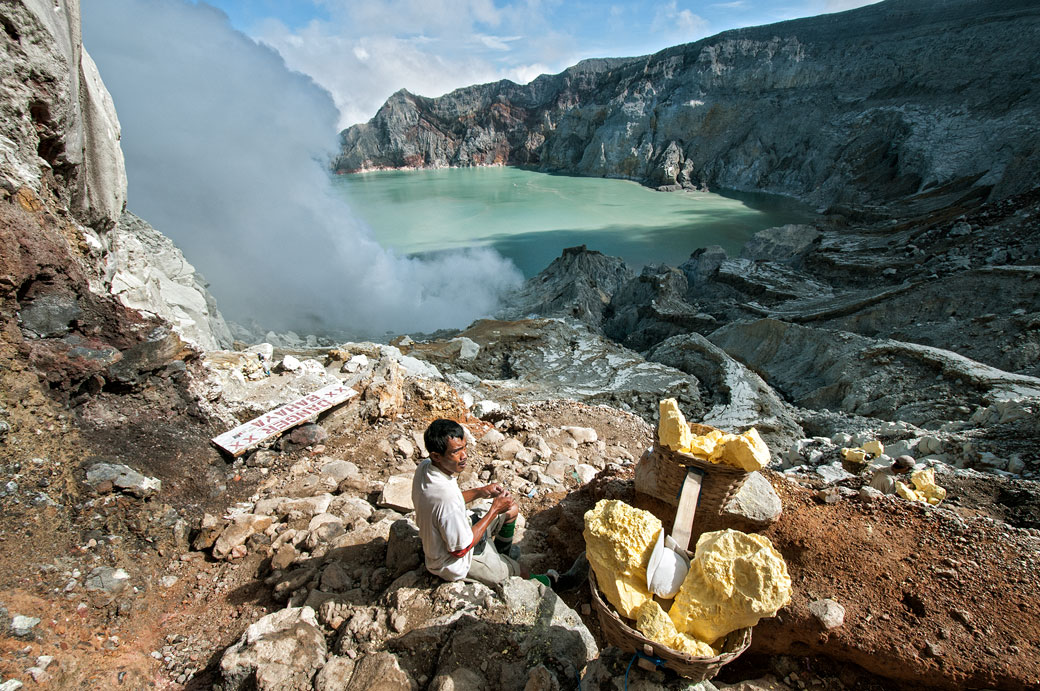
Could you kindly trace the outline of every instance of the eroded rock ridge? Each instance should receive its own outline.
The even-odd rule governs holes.
[[[731,31],[644,57],[586,60],[558,74],[542,76],[523,86],[507,81],[463,88],[434,99],[400,91],[392,96],[371,121],[345,129],[335,171],[345,173],[368,169],[513,164],[580,175],[630,178],[655,187],[683,186],[755,190],[791,195],[816,204],[880,202],[955,181],[1003,196],[1027,190],[1037,165],[1038,105],[1033,47],[1040,44],[1040,10],[1033,2],[893,0],[847,12]]]

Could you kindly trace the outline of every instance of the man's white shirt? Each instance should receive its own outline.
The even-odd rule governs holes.
[[[451,554],[469,546],[473,540],[472,526],[462,493],[455,479],[435,466],[428,458],[420,463],[413,476],[412,498],[424,551],[426,568],[432,573],[448,581],[454,581],[466,577],[470,569],[473,555],[471,550],[462,557],[456,557]]]

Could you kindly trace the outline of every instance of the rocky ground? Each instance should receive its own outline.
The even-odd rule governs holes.
[[[571,688],[584,667],[584,688],[621,688],[629,658],[606,644],[585,589],[563,595],[562,604],[546,592],[496,593],[478,586],[440,585],[422,572],[395,479],[410,472],[423,454],[420,433],[429,419],[442,415],[464,419],[474,438],[474,455],[462,483],[505,482],[520,498],[526,525],[520,541],[533,568],[564,567],[582,548],[582,515],[600,497],[635,500],[632,469],[654,434],[646,420],[614,408],[564,401],[524,404],[477,419],[467,413],[465,394],[429,375],[429,367],[382,345],[358,344],[319,354],[322,375],[313,364],[235,387],[227,358],[214,357],[208,371],[209,383],[226,382],[227,399],[198,402],[213,414],[247,417],[274,392],[315,385],[312,376],[341,377],[363,394],[265,449],[236,460],[204,452],[199,439],[155,439],[151,455],[136,454],[135,468],[164,482],[156,495],[143,483],[88,482],[84,468],[72,472],[54,504],[33,500],[51,464],[45,459],[14,474],[20,486],[4,496],[4,573],[10,574],[0,594],[8,616],[0,676],[59,688],[234,687],[252,674],[297,680],[300,689],[323,667],[315,688],[365,688],[376,677],[392,688]],[[752,648],[715,681],[720,688],[751,679],[760,688],[1026,687],[1040,679],[1036,661],[1038,523],[1033,483],[944,467],[939,480],[951,493],[939,509],[859,493],[863,478],[842,469],[835,440],[818,438],[803,445],[804,462],[792,467],[790,454],[765,476],[782,501],[783,515],[765,531],[788,561],[796,589],[792,604],[756,628]],[[121,428],[155,404],[138,396],[102,397],[76,410],[83,439],[111,445],[113,421]],[[671,672],[629,671],[632,688],[684,688],[689,685]],[[844,624],[828,631],[808,606],[826,597],[845,607]],[[273,626],[253,644],[234,648],[247,627],[279,611],[294,620]],[[16,418],[5,442],[19,449],[42,438]],[[519,602],[546,601],[554,614],[542,623]],[[994,499],[995,495],[1024,497],[1024,512]],[[522,616],[535,617],[519,634],[513,624]],[[293,631],[291,654],[285,653],[285,625]],[[181,484],[191,475],[208,478],[197,485]],[[141,421],[160,436],[163,426]]]

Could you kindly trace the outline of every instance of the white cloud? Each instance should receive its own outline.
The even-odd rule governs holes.
[[[676,43],[693,41],[706,35],[708,22],[698,15],[687,9],[678,9],[676,0],[658,6],[651,25],[651,30]]]
[[[490,0],[369,0],[361,3],[348,0],[325,0],[326,20],[314,20],[301,29],[291,30],[279,21],[269,20],[251,28],[252,36],[278,50],[290,68],[309,75],[330,92],[341,113],[340,127],[368,120],[392,93],[402,88],[421,95],[436,96],[467,85],[506,78],[522,82],[548,71],[558,71],[578,61],[576,42],[547,24],[546,14],[553,4],[532,0],[523,0],[497,5]]]
[[[881,0],[825,0],[823,13],[833,13],[861,7],[868,5],[875,4]]]
[[[477,35],[476,38],[487,48],[498,51],[506,51],[510,50],[509,42],[518,41],[520,37],[502,37],[486,35]]]

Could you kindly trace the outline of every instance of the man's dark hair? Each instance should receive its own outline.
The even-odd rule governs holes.
[[[435,419],[424,432],[424,443],[428,452],[442,454],[448,449],[448,439],[465,439],[465,434],[461,425],[455,421],[446,419]]]
[[[896,458],[892,466],[893,470],[898,473],[905,473],[912,469],[915,465],[914,459],[911,456],[903,455]]]

